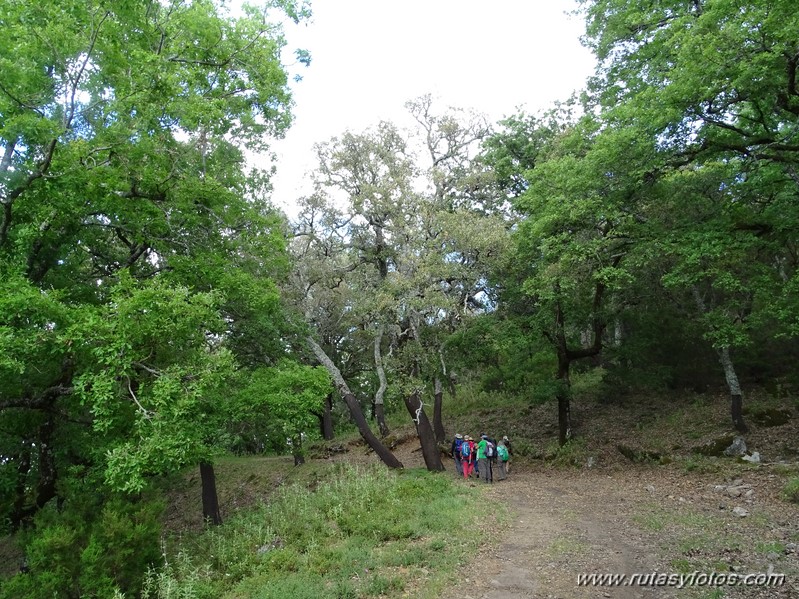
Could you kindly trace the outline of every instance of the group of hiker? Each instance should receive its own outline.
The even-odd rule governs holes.
[[[458,433],[454,438],[450,452],[455,464],[456,472],[467,480],[473,475],[487,483],[493,483],[496,472],[496,480],[504,480],[508,475],[512,450],[511,443],[506,435],[498,442],[483,432],[476,442],[471,436]]]

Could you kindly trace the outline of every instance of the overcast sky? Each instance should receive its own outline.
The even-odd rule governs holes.
[[[310,67],[291,69],[302,74],[302,81],[292,84],[295,102],[295,122],[284,139],[274,145],[278,158],[273,201],[290,213],[294,199],[308,189],[306,172],[314,167],[313,145],[349,130],[358,132],[385,119],[403,125],[408,117],[403,103],[426,93],[433,94],[434,106],[471,108],[480,111],[495,121],[516,111],[517,106],[535,112],[583,87],[594,66],[593,57],[578,41],[584,27],[580,18],[566,13],[576,9],[575,0],[343,0],[313,0],[313,21],[305,26],[287,28],[290,47],[309,49],[313,58]]]

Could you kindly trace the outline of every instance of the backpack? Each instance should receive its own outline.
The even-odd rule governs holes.
[[[462,451],[463,439],[455,439],[455,450],[454,450],[456,455],[461,455]]]
[[[495,457],[495,448],[494,444],[490,441],[487,441],[486,446],[486,457],[491,458]]]
[[[471,454],[471,447],[469,442],[468,441],[464,441],[461,445],[461,456],[464,458],[469,458]]]
[[[500,459],[504,462],[508,461],[509,457],[509,454],[506,447],[501,445],[497,446],[497,452]]]

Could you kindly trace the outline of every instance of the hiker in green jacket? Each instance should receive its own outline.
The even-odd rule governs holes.
[[[488,443],[487,440],[487,435],[483,434],[480,440],[477,444],[477,461],[480,478],[486,483],[490,483],[490,467],[486,453]]]
[[[503,480],[507,478],[507,471],[506,467],[509,459],[509,453],[504,441],[500,440],[497,445],[497,480]]]

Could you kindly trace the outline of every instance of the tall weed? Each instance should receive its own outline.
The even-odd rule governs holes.
[[[468,532],[476,517],[477,491],[448,477],[420,471],[393,472],[381,466],[367,467],[333,464],[330,479],[311,490],[299,485],[288,485],[278,490],[267,504],[231,519],[223,527],[205,532],[174,557],[167,557],[167,566],[149,573],[141,599],[198,599],[226,597],[280,598],[291,597],[400,597],[408,582],[427,577],[433,585],[436,578],[452,576],[455,568],[475,544]]]

